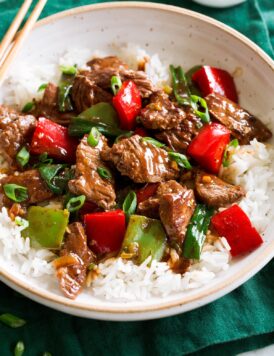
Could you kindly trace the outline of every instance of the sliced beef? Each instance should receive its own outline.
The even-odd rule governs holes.
[[[251,140],[255,138],[259,141],[263,142],[272,137],[272,133],[270,131],[261,121],[239,106],[239,105],[220,95],[215,93],[209,95],[205,98],[207,102],[208,108],[210,112],[214,117],[217,120],[229,129],[230,129],[233,135],[238,139],[241,144],[248,144]]]
[[[58,86],[53,83],[48,83],[45,89],[43,96],[41,100],[35,103],[35,107],[32,113],[37,118],[41,117],[45,117],[51,120],[60,124],[67,125],[69,124],[72,117],[75,116],[75,112],[68,112],[64,113],[59,111],[58,104]]]
[[[160,183],[157,190],[155,194],[149,198],[143,201],[138,204],[138,210],[137,210],[139,214],[158,219],[159,217],[159,209],[161,197],[166,194],[177,194],[178,192],[182,192],[182,189],[186,190],[187,189],[174,180],[168,180],[170,181]]]
[[[14,159],[20,148],[24,145],[29,141],[34,130],[35,129],[36,121],[35,117],[31,115],[24,115],[19,113],[14,110],[4,106],[0,106],[0,148],[6,155],[9,159]]]
[[[105,209],[111,209],[115,204],[115,198],[116,198],[113,179],[108,180],[102,178],[97,171],[99,167],[108,169],[107,165],[101,160],[100,154],[103,148],[107,147],[107,141],[102,135],[99,142],[96,147],[91,147],[87,142],[87,135],[81,141],[77,148],[76,155],[76,178],[69,181],[68,185],[71,192],[77,195],[85,195],[87,200],[92,202]]]
[[[116,56],[107,56],[109,57],[98,58],[94,58],[87,63],[87,67],[88,65],[92,70],[105,69],[111,68],[116,70],[123,69],[127,69],[128,66],[119,58]]]
[[[110,93],[96,85],[95,81],[92,80],[87,77],[82,75],[78,75],[75,79],[72,88],[71,94],[73,102],[77,112],[80,113],[85,110],[91,107],[91,106],[100,102],[112,102],[112,96]]]
[[[162,222],[168,235],[170,240],[173,240],[180,244],[182,243],[185,237],[187,227],[192,216],[196,205],[193,190],[185,188],[178,183],[178,185],[175,192],[174,188],[172,192],[162,194],[160,198],[159,214]]]
[[[122,82],[130,80],[134,81],[139,90],[142,97],[147,98],[156,90],[152,83],[148,78],[145,72],[141,71],[137,71],[121,68],[122,69],[108,68],[103,69],[99,69],[90,71],[83,71],[79,74],[86,77],[91,81],[102,89],[109,90],[111,86],[111,80],[112,76],[119,76]]]
[[[68,225],[68,231],[66,235],[64,245],[60,252],[60,256],[68,256],[74,257],[74,263],[66,265],[66,259],[63,259],[65,265],[58,265],[57,272],[57,276],[59,280],[60,287],[65,296],[69,298],[74,299],[81,291],[83,287],[86,280],[87,268],[91,263],[95,261],[95,256],[88,247],[87,242],[87,238],[83,227],[81,223],[76,222]]]
[[[155,135],[158,140],[165,143],[173,150],[178,152],[185,153],[188,147],[192,140],[196,137],[200,130],[202,126],[201,120],[195,115],[189,111],[186,115],[185,119],[181,121],[181,123],[176,127],[172,129],[159,132]]]
[[[172,162],[169,160],[168,153],[164,150],[144,141],[142,137],[138,135],[134,135],[129,138],[122,139],[118,143],[114,144],[108,152],[104,154],[104,158],[112,162],[122,175],[128,176],[132,180],[137,183],[149,183],[158,182],[171,179],[178,177],[179,171],[173,167]]]
[[[46,184],[41,177],[37,169],[28,170],[23,172],[11,175],[5,177],[0,180],[0,200],[4,206],[10,206],[14,203],[8,198],[7,198],[4,192],[3,187],[4,184],[16,184],[27,188],[28,194],[28,199],[21,204],[34,204],[42,202],[49,199],[53,197],[53,193],[49,190]]]
[[[195,185],[195,192],[198,198],[202,201],[207,205],[217,208],[226,206],[235,202],[242,198],[245,194],[243,188],[240,186],[235,186],[227,183],[215,176],[204,172],[199,172],[196,174]]]
[[[150,103],[146,107],[141,110],[140,119],[145,128],[156,130],[166,130],[176,128],[178,128],[182,122],[186,117],[185,111],[180,108],[174,103],[169,99],[168,95],[161,91],[157,91],[150,97]]]

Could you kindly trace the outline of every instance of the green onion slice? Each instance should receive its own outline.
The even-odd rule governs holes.
[[[25,219],[24,219],[19,216],[18,215],[15,219],[15,221],[16,225],[24,227],[22,228],[25,229],[29,226],[29,222]]]
[[[89,271],[93,270],[96,266],[96,264],[92,263],[90,263],[87,268]]]
[[[107,168],[103,167],[98,167],[97,169],[97,173],[99,174],[101,178],[109,180],[112,178],[112,174],[111,173]]]
[[[135,192],[134,191],[130,191],[127,195],[123,203],[123,207],[122,205],[123,210],[125,213],[127,217],[128,220],[130,216],[130,215],[134,214],[136,210],[137,206],[137,197]]]
[[[100,138],[101,134],[97,128],[96,127],[92,127],[87,139],[88,144],[92,147],[96,147],[98,145]]]
[[[8,313],[5,313],[0,315],[0,321],[4,324],[12,328],[18,328],[23,326],[27,323],[26,322],[25,320],[18,317],[12,314]]]
[[[15,347],[14,352],[14,356],[22,356],[25,350],[25,347],[23,342],[22,341],[18,341]]]
[[[190,102],[189,98],[191,94],[189,90],[187,80],[185,76],[184,72],[181,66],[176,67],[176,68],[172,65],[170,65],[170,69],[172,82],[173,92],[175,97],[177,101],[180,105],[189,105],[189,101]]]
[[[70,198],[66,205],[66,209],[70,212],[74,212],[79,210],[83,205],[85,201],[86,198],[85,195],[81,195],[79,196]]]
[[[30,111],[34,108],[34,104],[33,102],[30,102],[26,103],[22,109],[22,112],[25,113],[29,112]]]
[[[70,75],[75,75],[77,73],[77,69],[76,65],[72,66],[67,66],[61,65],[60,67],[60,71],[61,70],[63,74]]]
[[[122,82],[119,76],[112,76],[111,79],[111,87],[114,95],[118,95],[117,94],[120,89],[122,85]]]
[[[227,146],[225,151],[224,154],[222,163],[223,167],[228,167],[229,165],[229,161],[228,150],[230,147],[234,147],[235,148],[239,146],[239,143],[237,139],[233,139]]]
[[[156,147],[160,148],[165,146],[166,145],[153,138],[149,137],[144,137],[143,136],[142,141],[147,142],[151,144]]]
[[[28,199],[28,195],[27,188],[16,184],[4,184],[3,187],[5,193],[8,198],[16,202],[22,202]]]
[[[209,111],[205,99],[195,95],[192,95],[190,96],[191,100],[191,105],[193,109],[195,114],[205,123],[209,123],[210,121]],[[202,110],[203,108],[203,111],[199,110],[199,108],[200,106]]]
[[[48,84],[49,83],[44,83],[40,85],[37,91],[40,92],[45,90]]]
[[[168,153],[169,157],[177,163],[179,167],[189,169],[193,168],[192,167],[186,156],[182,154],[175,152],[171,151],[169,152]]]
[[[24,148],[20,148],[22,149],[17,153],[16,158],[17,161],[20,166],[23,167],[29,162],[30,156],[30,155],[26,147],[22,147]]]

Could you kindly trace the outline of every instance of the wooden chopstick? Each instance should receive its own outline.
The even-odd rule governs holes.
[[[33,0],[25,0],[17,14],[15,18],[5,35],[0,45],[0,59],[2,59],[5,53],[5,52],[14,38],[14,37],[22,22]]]
[[[33,27],[38,18],[42,11],[47,1],[48,0],[39,0],[30,16],[29,17],[23,28],[16,37],[9,52],[8,53],[1,64],[0,71],[0,85],[1,85],[4,79],[8,69],[16,55],[22,46],[24,41]],[[10,44],[13,38],[9,38],[10,42],[8,42],[7,46]],[[11,26],[13,26],[13,25],[17,18],[17,15],[16,17]],[[19,12],[20,12],[22,8],[21,8]],[[0,56],[0,60],[1,62],[1,58]]]

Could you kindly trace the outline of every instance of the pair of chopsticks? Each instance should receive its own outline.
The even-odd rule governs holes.
[[[33,1],[34,0],[24,0],[22,5],[12,23],[0,44],[0,86],[4,79],[8,69],[15,57],[18,52],[22,46],[24,41],[33,27],[38,18],[42,11],[47,1],[48,0],[39,0],[25,24],[21,31],[17,33],[17,32],[29,9]]]

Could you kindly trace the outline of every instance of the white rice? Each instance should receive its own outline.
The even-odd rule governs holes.
[[[183,275],[173,273],[169,268],[167,263],[152,261],[148,258],[142,265],[138,266],[132,262],[113,258],[99,264],[100,275],[93,283],[88,292],[98,298],[113,301],[127,301],[144,300],[153,297],[164,297],[170,294],[189,290],[206,285],[220,273],[228,269],[230,260],[229,246],[225,238],[221,237],[212,244],[206,243],[203,249],[200,261],[193,264],[187,272]],[[240,205],[250,218],[256,228],[262,232],[270,221],[270,206],[269,193],[273,186],[274,179],[270,165],[273,158],[273,152],[265,145],[254,140],[248,145],[230,149],[232,155],[230,167],[222,169],[221,175],[235,184],[240,184],[246,191],[246,197],[241,201]],[[57,282],[53,268],[50,261],[54,258],[54,254],[45,249],[35,249],[30,246],[29,238],[21,238],[22,227],[17,226],[9,217],[5,208],[0,213],[0,265],[15,270],[23,275],[34,278],[40,277],[41,281],[46,282],[46,277],[50,276],[57,286]],[[85,68],[86,61],[92,57],[89,49],[73,49],[61,56],[56,62],[41,66],[39,65],[30,67],[27,63],[20,63],[5,82],[5,103],[11,105],[16,104],[19,108],[34,98],[40,99],[41,94],[36,91],[41,84],[51,81],[57,83],[59,79],[59,65],[76,65],[80,68]],[[155,85],[161,86],[170,83],[169,72],[167,64],[161,62],[157,53],[149,56],[146,51],[134,45],[117,46],[113,45],[109,53],[97,51],[93,56],[103,56],[111,54],[117,54],[134,69],[138,68],[138,63],[144,61],[146,72]]]

